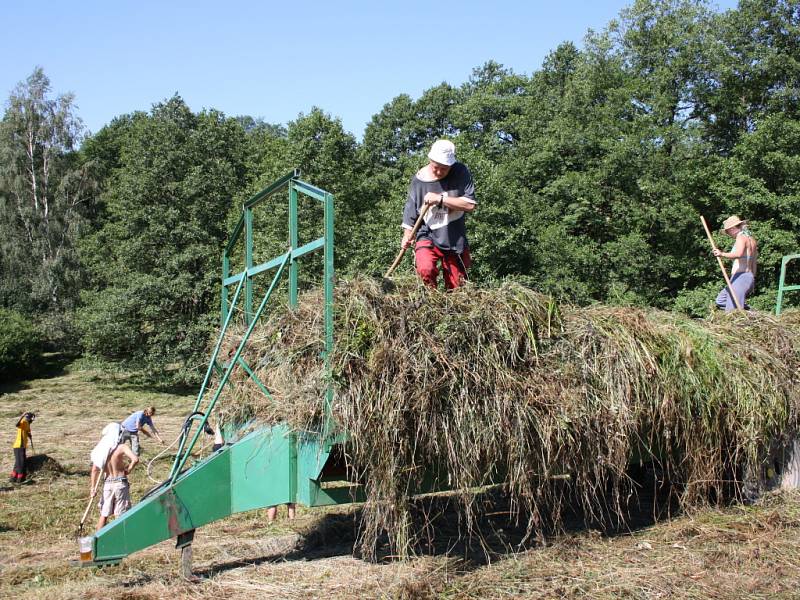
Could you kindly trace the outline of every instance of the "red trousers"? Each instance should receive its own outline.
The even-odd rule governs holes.
[[[432,287],[436,288],[439,271],[438,263],[441,261],[442,270],[446,289],[452,289],[461,286],[467,277],[466,270],[471,264],[471,258],[467,247],[461,255],[453,251],[444,251],[435,246],[430,240],[422,239],[415,244],[415,256],[416,270],[425,283]]]

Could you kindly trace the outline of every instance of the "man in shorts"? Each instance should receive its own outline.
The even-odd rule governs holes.
[[[128,480],[128,476],[138,463],[139,459],[127,445],[121,443],[111,452],[104,467],[105,479],[102,497],[99,504],[100,510],[100,515],[97,525],[97,531],[103,528],[112,514],[116,517],[124,513],[131,507],[130,496],[130,486]]]

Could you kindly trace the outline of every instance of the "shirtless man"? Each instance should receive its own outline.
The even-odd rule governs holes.
[[[126,444],[120,444],[110,453],[103,470],[106,476],[101,500],[99,504],[100,510],[100,515],[97,525],[98,531],[104,527],[110,515],[118,516],[124,513],[131,507],[130,496],[130,487],[127,477],[139,462],[139,458],[134,453]],[[93,491],[100,470],[93,468],[91,474],[91,483]]]
[[[731,271],[731,287],[742,308],[749,308],[746,304],[746,297],[753,291],[756,272],[757,268],[758,246],[756,241],[747,228],[747,222],[734,215],[724,221],[722,228],[727,235],[735,239],[734,247],[727,253],[715,248],[714,255],[720,257],[734,260]],[[717,295],[716,304],[727,312],[736,309],[736,303],[727,286]]]

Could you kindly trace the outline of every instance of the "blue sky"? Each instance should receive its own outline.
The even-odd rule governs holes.
[[[195,111],[212,107],[231,115],[248,115],[283,124],[316,105],[342,121],[345,129],[360,137],[367,122],[384,104],[403,92],[417,98],[424,90],[445,81],[458,86],[469,78],[472,69],[491,59],[526,75],[538,69],[545,55],[566,39],[579,43],[590,28],[600,30],[633,0],[465,1],[438,4],[432,1],[369,2],[340,0],[321,2],[298,0],[292,2],[148,0],[56,1],[23,2],[2,0],[0,10],[5,26],[0,41],[0,94],[3,98],[38,65],[43,67],[56,93],[74,92],[79,114],[93,133],[116,116],[136,110],[149,110],[151,105],[178,92]],[[735,0],[716,0],[715,5],[724,10],[736,6]]]

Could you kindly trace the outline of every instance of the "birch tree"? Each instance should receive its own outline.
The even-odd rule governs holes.
[[[74,246],[84,224],[83,212],[92,200],[94,187],[89,168],[81,164],[77,150],[84,136],[84,127],[76,112],[73,94],[52,95],[50,81],[42,69],[37,67],[29,77],[11,92],[0,126],[0,273],[0,303],[29,312],[62,311],[74,306],[81,277]]]

